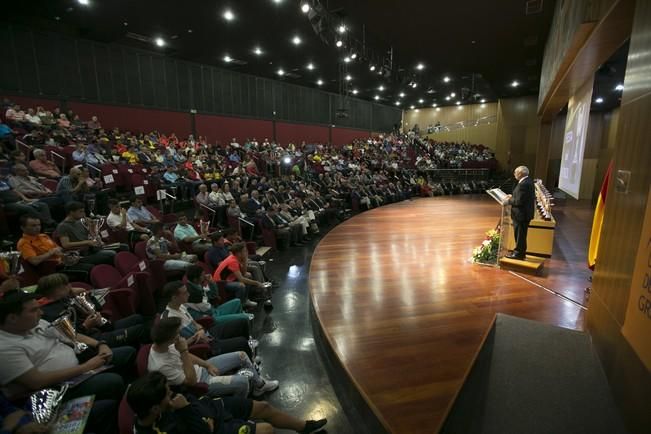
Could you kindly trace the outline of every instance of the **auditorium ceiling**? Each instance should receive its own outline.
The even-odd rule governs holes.
[[[5,20],[107,43],[115,43],[155,51],[184,60],[215,65],[240,72],[283,80],[303,86],[318,87],[331,92],[346,92],[357,97],[403,108],[452,105],[495,100],[501,97],[537,95],[543,51],[553,14],[554,2],[550,0],[461,0],[457,1],[389,0],[255,0],[223,1],[191,0],[33,0],[28,2],[13,2],[3,7]]]

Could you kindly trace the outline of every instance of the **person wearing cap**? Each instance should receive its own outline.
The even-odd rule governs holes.
[[[10,400],[22,397],[31,392],[59,384],[109,364],[126,374],[134,364],[136,351],[130,347],[109,348],[105,343],[77,333],[76,340],[87,345],[89,349],[80,356],[90,352],[86,360],[80,361],[73,348],[72,342],[49,323],[41,318],[42,310],[36,299],[38,295],[24,292],[19,289],[6,292],[0,300],[0,348],[2,348],[3,365],[0,371],[0,386],[3,392]],[[122,376],[116,373],[100,372],[87,379],[68,391],[65,396],[68,399],[94,394],[97,399],[105,399],[120,400],[124,391],[124,384]]]

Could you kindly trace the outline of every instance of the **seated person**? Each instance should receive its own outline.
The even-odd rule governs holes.
[[[214,355],[228,352],[243,351],[252,356],[252,346],[257,346],[257,341],[252,340],[253,345],[249,344],[250,328],[248,316],[213,325],[208,332],[192,316],[185,305],[190,297],[186,286],[180,281],[167,282],[164,288],[164,295],[169,301],[161,315],[161,318],[174,317],[180,318],[182,322],[181,334],[192,344],[205,343],[209,344]]]
[[[89,187],[86,174],[78,167],[74,167],[70,169],[69,174],[61,177],[57,186],[57,195],[67,202],[74,200],[80,201],[84,200],[84,195],[89,192]]]
[[[76,276],[83,275],[84,280],[88,278],[90,272],[94,265],[92,255],[84,257],[74,256],[70,256],[64,260],[64,250],[59,246],[46,234],[41,233],[41,223],[38,217],[27,214],[20,217],[20,224],[23,234],[17,244],[17,250],[20,251],[22,258],[33,266],[39,268],[43,264],[52,263],[55,269],[59,270],[65,274]]]
[[[272,434],[275,428],[293,430],[300,434],[310,434],[318,431],[327,424],[327,419],[302,421],[280,411],[264,401],[257,401],[232,397],[220,398],[205,396],[199,399],[187,398],[180,394],[173,395],[166,377],[160,373],[153,372],[133,382],[127,393],[127,402],[136,415],[133,430],[134,434],[152,434],[164,432],[168,434],[241,434],[245,433],[258,434]],[[267,422],[263,423],[251,422],[250,419],[259,419]]]
[[[8,182],[4,179],[4,175],[0,175],[0,205],[7,211],[20,215],[28,214],[37,215],[45,225],[49,228],[56,226],[56,222],[52,218],[47,204],[38,201],[34,199],[30,199],[10,187]]]
[[[189,293],[188,301],[185,305],[194,318],[206,315],[212,316],[216,324],[220,324],[234,320],[244,320],[249,321],[249,314],[244,313],[242,309],[241,301],[236,298],[225,302],[215,307],[211,305],[210,301],[218,296],[218,291],[217,284],[212,280],[211,276],[205,274],[203,268],[197,265],[193,265],[186,270],[186,286]]]
[[[136,224],[142,227],[148,227],[156,223],[159,223],[159,221],[143,204],[142,198],[137,197],[132,198],[132,205],[128,208],[127,214],[131,222]]]
[[[247,260],[248,252],[244,243],[235,243],[230,248],[231,254],[219,264],[213,275],[213,280],[217,281],[222,280],[227,281],[226,290],[233,293],[235,297],[239,298],[245,307],[250,308],[255,308],[258,304],[248,299],[248,290],[247,286],[261,289],[265,289],[263,283],[254,280],[242,273],[242,268],[241,264],[247,264]]]
[[[63,205],[63,201],[34,177],[30,176],[27,166],[23,164],[15,164],[13,168],[14,175],[9,177],[8,181],[12,188],[18,193],[29,199],[35,199],[46,204],[51,207]]]
[[[181,214],[178,218],[178,223],[174,230],[174,236],[177,241],[182,241],[186,243],[191,243],[193,251],[201,255],[209,249],[210,245],[206,240],[206,234],[199,235],[196,230],[188,221],[187,216]]]
[[[112,365],[123,374],[127,374],[135,360],[135,350],[130,347],[109,348],[107,344],[81,334],[77,334],[77,341],[88,345],[88,351],[98,354],[81,363],[67,339],[46,321],[42,319],[40,306],[36,299],[39,295],[26,293],[20,290],[14,290],[5,293],[0,302],[0,346],[2,350],[3,364],[0,370],[0,385],[8,398],[12,400],[32,392],[61,383],[108,364]],[[97,399],[120,400],[124,391],[124,383],[121,375],[117,373],[100,372],[69,390],[64,397],[68,399],[94,394]]]
[[[204,360],[188,352],[188,342],[180,335],[181,325],[181,319],[174,317],[161,319],[152,329],[152,338],[153,342],[148,361],[148,372],[159,372],[165,376],[171,385],[178,386],[184,385],[192,386],[200,382],[208,384],[208,393],[213,396],[232,395],[244,398],[249,395],[249,377],[242,375],[228,375],[228,373],[242,369],[248,369],[252,372],[253,396],[258,397],[267,392],[272,391],[278,388],[279,382],[261,378],[247,354],[241,351],[226,353]]]
[[[230,255],[229,250],[225,243],[224,232],[217,232],[211,235],[212,246],[208,250],[206,255],[208,260],[208,264],[212,269],[216,269],[220,263]]]
[[[196,255],[189,255],[184,252],[174,254],[170,253],[170,248],[173,243],[166,238],[165,239],[163,225],[160,223],[154,223],[151,229],[152,237],[147,241],[146,248],[147,257],[151,260],[164,260],[164,269],[169,271],[178,270],[186,270],[196,259]]]
[[[85,211],[84,204],[74,201],[67,203],[65,207],[67,215],[65,219],[57,226],[57,232],[60,238],[61,246],[66,250],[78,250],[85,263],[98,264],[106,264],[113,265],[116,251],[102,248],[104,242],[96,240],[90,240],[88,231],[85,226],[81,223],[81,219],[85,217]]]
[[[126,209],[120,207],[119,201],[111,198],[108,202],[110,213],[106,218],[106,222],[109,227],[114,230],[123,230],[127,231],[130,245],[134,245],[138,241],[148,241],[150,230],[131,221],[129,217]]]
[[[33,154],[35,159],[29,162],[29,167],[36,175],[41,176],[46,178],[57,179],[61,177],[61,172],[54,162],[47,160],[47,155],[45,150],[41,149],[34,149]]]
[[[75,309],[76,315],[76,330],[99,341],[105,341],[110,348],[126,345],[131,346],[137,349],[141,343],[146,342],[148,337],[145,329],[143,316],[136,314],[121,319],[113,323],[109,321],[103,324],[101,312],[101,306],[91,294],[85,294],[87,299],[95,306],[96,314],[87,315],[79,309]],[[40,278],[35,292],[40,297],[39,301],[44,318],[47,322],[52,322],[64,314],[70,306],[73,297],[84,294],[84,291],[78,288],[72,288],[65,274],[55,273]]]

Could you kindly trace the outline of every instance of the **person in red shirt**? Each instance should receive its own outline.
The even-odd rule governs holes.
[[[258,304],[248,299],[248,287],[263,288],[263,284],[247,277],[241,272],[241,264],[247,264],[247,249],[245,243],[235,243],[230,248],[231,254],[221,262],[215,271],[213,277],[213,281],[227,281],[225,289],[230,292],[234,293],[235,297],[239,298],[244,306],[248,308],[254,308]]]

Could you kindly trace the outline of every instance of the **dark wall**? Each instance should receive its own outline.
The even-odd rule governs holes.
[[[109,45],[59,34],[47,33],[4,23],[0,27],[0,93],[60,99],[82,102],[132,106],[183,112],[195,110],[199,113],[246,117],[354,128],[370,131],[388,131],[402,119],[400,109],[352,98],[344,99],[339,95],[305,87],[166,57],[160,54],[118,45]],[[337,119],[334,112],[340,108],[348,108],[348,119]]]

